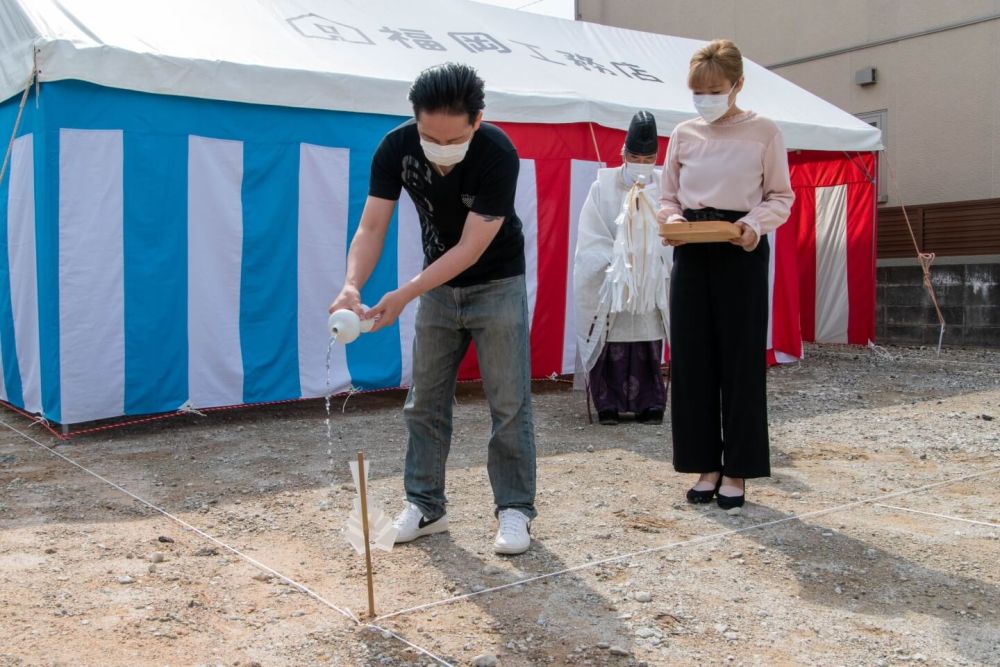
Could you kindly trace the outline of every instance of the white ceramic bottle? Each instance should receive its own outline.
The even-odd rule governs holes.
[[[341,309],[329,314],[328,325],[331,337],[335,339],[337,343],[346,344],[352,342],[357,339],[360,334],[369,332],[373,328],[374,320],[361,320],[355,312],[347,309]],[[367,306],[361,306],[363,310],[367,310]]]

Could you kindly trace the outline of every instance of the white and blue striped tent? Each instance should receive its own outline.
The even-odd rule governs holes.
[[[4,399],[61,423],[174,410],[185,404],[206,407],[324,395],[327,391],[325,310],[343,278],[347,227],[344,223],[365,197],[365,156],[397,119],[294,109],[273,109],[181,98],[159,98],[74,82],[45,86],[40,113],[28,113],[13,147],[9,177],[0,193],[6,205],[10,302],[4,302]],[[339,353],[331,388],[396,386],[402,383],[400,354],[385,355],[386,339],[398,335],[398,329],[365,338]],[[386,261],[373,278],[372,289],[384,291],[397,283],[394,262]]]
[[[423,67],[450,59],[474,63],[488,83],[488,115],[491,120],[532,123],[592,122],[623,129],[635,108],[653,108],[663,134],[693,113],[683,79],[695,42],[535,16],[459,0],[413,3],[406,0],[0,0],[0,137],[13,136],[0,193],[0,399],[60,424],[196,408],[316,397],[345,389],[401,386],[407,384],[413,308],[394,326],[334,351],[331,382],[327,383],[326,309],[342,282],[347,248],[367,192],[369,159],[381,136],[411,113],[405,97],[410,82]],[[878,132],[761,68],[749,74],[766,83],[751,104],[779,120],[790,146],[823,150],[870,150],[878,147]],[[422,260],[417,225],[393,223],[385,254],[362,295],[369,304],[419,270]],[[412,206],[403,205],[399,216],[412,219]]]

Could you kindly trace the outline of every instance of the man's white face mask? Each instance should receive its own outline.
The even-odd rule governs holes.
[[[655,165],[651,163],[647,164],[631,162],[623,162],[624,170],[624,175],[626,182],[630,185],[637,182],[647,184],[651,182]]]
[[[726,93],[720,94],[693,94],[693,103],[697,111],[703,119],[710,123],[716,121],[728,112],[732,105],[729,100],[730,96],[735,89],[737,83],[734,83],[730,90]]]
[[[465,142],[460,144],[441,145],[429,142],[421,138],[420,143],[425,155],[429,161],[441,166],[452,166],[462,161],[466,155],[471,142],[471,138]]]

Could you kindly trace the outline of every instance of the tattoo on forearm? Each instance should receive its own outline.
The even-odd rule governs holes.
[[[504,216],[486,215],[479,216],[486,222],[491,222],[502,221],[504,218]]]

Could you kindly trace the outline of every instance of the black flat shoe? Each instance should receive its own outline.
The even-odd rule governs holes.
[[[728,510],[744,506],[745,502],[745,481],[744,483],[744,493],[738,496],[728,496],[718,493],[716,499],[719,507],[724,510]]]
[[[662,424],[663,421],[664,411],[659,409],[647,409],[636,415],[636,420],[638,423],[649,424]]]
[[[619,422],[619,415],[617,411],[612,410],[598,411],[598,420],[601,425],[617,425]]]
[[[697,490],[692,488],[687,491],[686,497],[688,502],[694,504],[705,504],[710,503],[717,493],[721,483],[721,474],[717,481],[714,489],[710,490]]]
[[[716,500],[719,507],[724,510],[728,510],[744,506],[745,502],[745,495],[735,496],[732,497],[721,494],[717,494]]]

